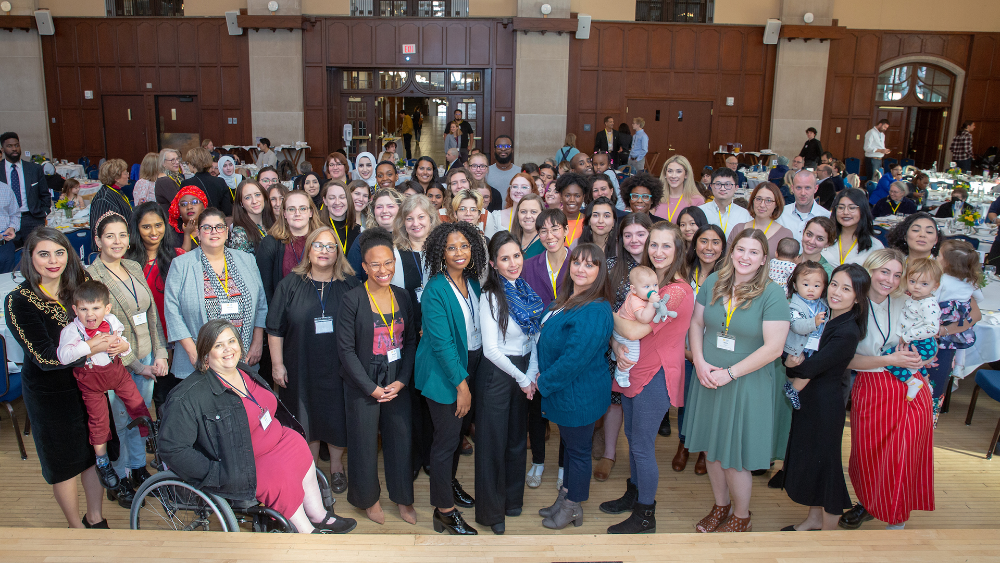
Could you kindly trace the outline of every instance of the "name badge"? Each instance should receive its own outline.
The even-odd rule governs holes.
[[[263,413],[260,415],[259,419],[262,429],[266,430],[272,422],[272,418],[268,410],[265,409]]]
[[[236,301],[223,301],[221,304],[221,314],[226,315],[235,314],[239,314],[239,303]]]
[[[132,316],[133,325],[137,326],[146,324],[147,320],[147,315],[145,311],[143,311]]]
[[[334,332],[333,323],[333,317],[320,317],[314,319],[315,329],[315,334],[326,334]]]
[[[482,347],[482,338],[481,333],[477,332],[472,337],[469,342],[468,350],[474,350],[478,349]]]
[[[736,341],[734,337],[724,333],[717,333],[717,348],[728,351],[735,351],[735,343]]]
[[[420,303],[421,301],[423,291],[423,287],[417,287],[415,290],[415,294],[417,302]]]
[[[813,337],[809,337],[805,346],[806,349],[810,350],[817,351],[819,346],[820,338],[815,336]]]
[[[394,349],[388,349],[387,354],[388,362],[391,363],[398,361],[401,357],[401,351],[398,347]]]

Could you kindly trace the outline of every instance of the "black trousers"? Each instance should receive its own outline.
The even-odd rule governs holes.
[[[430,497],[431,505],[439,509],[453,507],[454,501],[452,482],[456,476],[460,457],[461,436],[467,433],[472,420],[472,410],[463,418],[456,417],[457,403],[443,404],[426,398],[433,425],[433,438],[430,455]],[[475,383],[479,373],[489,363],[484,361],[481,348],[468,353],[468,376],[466,380],[472,395],[472,404],[475,405]]]
[[[169,394],[182,380],[175,377],[171,372],[165,376],[156,378],[154,382],[153,401],[154,407],[156,411],[157,420],[162,420],[161,407],[166,401]],[[182,349],[174,353],[186,353]]]
[[[405,151],[407,161],[412,158],[411,153],[411,145],[413,134],[402,134]]]
[[[490,369],[477,379],[475,396],[476,406],[475,491],[476,505],[476,522],[489,526],[503,522],[506,510],[520,509],[523,504],[527,447],[527,419],[528,401],[513,377],[494,365],[487,359],[483,359]],[[527,369],[529,358],[525,356],[508,356],[514,365],[523,371]]]
[[[544,464],[545,458],[545,432],[548,422],[541,414],[541,397],[539,393],[535,393],[534,397],[528,404],[528,416],[527,423],[531,446],[532,460],[532,464]]]
[[[350,430],[347,434],[348,457],[347,470],[350,485],[346,499],[351,505],[364,509],[371,507],[380,499],[381,491],[378,474],[378,435],[381,430],[383,459],[386,484],[391,502],[403,505],[412,505],[414,500],[413,481],[410,467],[411,451],[411,400],[409,387],[404,387],[395,399],[386,403],[381,403],[355,386],[348,384],[344,387],[346,414]]]

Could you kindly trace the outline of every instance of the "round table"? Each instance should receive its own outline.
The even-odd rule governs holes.
[[[982,320],[975,325],[976,342],[973,347],[965,350],[964,362],[956,366],[953,372],[954,377],[962,378],[977,370],[981,365],[1000,360],[1000,279],[993,278],[987,286],[983,288],[984,300],[978,303],[983,316]]]

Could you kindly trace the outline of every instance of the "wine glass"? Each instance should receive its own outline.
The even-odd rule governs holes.
[[[996,266],[994,265],[988,265],[984,267],[984,271],[986,275],[989,279],[991,279],[995,278],[996,274]]]

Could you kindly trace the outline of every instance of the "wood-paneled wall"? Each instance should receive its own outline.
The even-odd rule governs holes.
[[[505,27],[500,20],[484,19],[370,19],[329,17],[317,19],[315,25],[303,31],[305,137],[311,148],[310,159],[317,170],[321,168],[325,155],[339,146],[332,141],[339,137],[342,123],[339,104],[330,103],[328,88],[328,71],[333,68],[416,69],[484,69],[491,71],[491,80],[483,86],[489,88],[484,115],[490,115],[489,130],[477,133],[491,136],[487,140],[500,134],[513,135],[516,43],[515,34],[511,26]],[[402,44],[416,44],[416,53],[408,62],[402,52]]]
[[[1000,144],[1000,34],[974,33],[883,32],[876,30],[849,30],[845,37],[831,42],[827,88],[824,110],[822,142],[825,148],[838,157],[863,158],[864,133],[874,125],[876,105],[875,92],[880,66],[904,57],[923,56],[930,62],[940,58],[967,71],[960,108],[960,121],[973,120],[978,123],[973,135],[975,151],[982,154],[988,146]],[[838,126],[842,132],[835,133]]]
[[[147,116],[147,151],[157,151],[155,95],[196,95],[200,109],[200,135],[217,145],[252,143],[248,45],[246,36],[229,36],[224,18],[56,18],[56,35],[42,37],[43,60],[53,153],[58,158],[77,159],[86,154],[93,162],[102,157],[113,158],[117,155],[106,155],[101,100],[103,94],[143,94]],[[84,90],[94,91],[93,99],[84,99]],[[229,118],[236,118],[236,124],[229,124]]]
[[[588,40],[571,40],[569,70],[568,132],[577,133],[577,147],[593,147],[595,132],[601,129],[604,115],[613,115],[618,123],[624,121],[627,99],[702,100],[713,102],[711,141],[713,146],[730,142],[741,142],[746,151],[766,148],[769,140],[776,51],[774,45],[763,45],[763,27],[603,22],[594,22]],[[685,155],[694,163],[711,163],[708,147],[703,155]],[[726,106],[726,97],[734,97],[734,106]],[[584,124],[591,124],[591,131],[584,131]]]

